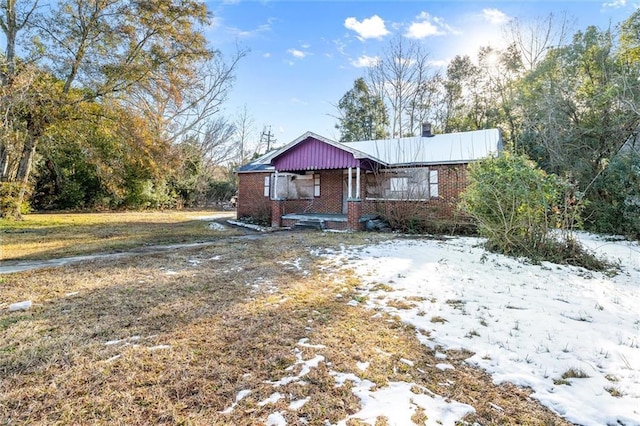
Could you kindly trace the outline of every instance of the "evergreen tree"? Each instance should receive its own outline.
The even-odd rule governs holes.
[[[341,131],[340,142],[346,142],[364,140],[382,139],[388,136],[386,128],[389,124],[389,119],[387,110],[381,98],[371,93],[364,79],[359,77],[354,83],[353,87],[339,100],[338,107],[340,114],[339,122],[335,127]]]

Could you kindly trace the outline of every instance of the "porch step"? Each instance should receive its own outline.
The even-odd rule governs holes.
[[[314,218],[308,218],[297,221],[294,226],[295,228],[306,229],[318,229],[320,230],[325,229],[325,223],[324,219]]]

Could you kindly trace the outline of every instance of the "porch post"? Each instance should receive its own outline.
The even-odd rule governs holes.
[[[361,226],[360,222],[360,218],[362,214],[362,203],[360,199],[351,199],[346,203],[348,204],[347,219],[347,229],[352,231],[356,231],[360,230]]]
[[[352,167],[349,167],[348,170],[348,192],[347,199],[352,199]]]
[[[273,199],[277,200],[278,198],[277,189],[278,191],[278,170],[275,171],[274,182]]]
[[[360,199],[361,197],[361,190],[360,171],[360,166],[358,165],[356,169],[356,199]]]

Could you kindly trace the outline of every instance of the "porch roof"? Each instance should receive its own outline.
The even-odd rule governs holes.
[[[277,171],[301,171],[312,170],[345,169],[351,167],[361,167],[369,170],[372,163],[384,163],[370,155],[348,146],[331,140],[311,132],[308,132],[281,148],[260,158],[261,164],[272,164]]]

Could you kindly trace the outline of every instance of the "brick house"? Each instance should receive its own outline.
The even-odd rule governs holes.
[[[422,136],[342,143],[308,132],[281,148],[271,152],[237,169],[238,185],[237,218],[252,217],[271,223],[273,227],[315,224],[322,228],[355,230],[362,229],[365,220],[374,216],[381,216],[389,220],[452,220],[460,193],[466,188],[466,170],[469,163],[499,153],[503,147],[500,129],[491,129],[447,134],[431,135],[429,125],[424,125]]]

